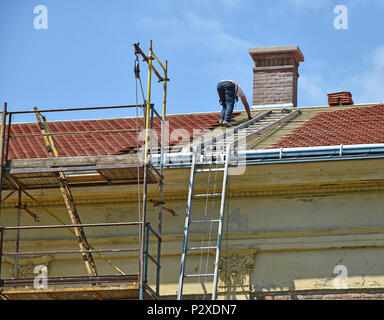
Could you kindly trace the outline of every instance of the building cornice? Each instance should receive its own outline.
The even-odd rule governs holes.
[[[292,196],[352,192],[384,191],[384,180],[363,180],[361,181],[352,181],[340,183],[317,183],[274,185],[253,187],[252,186],[233,187],[229,189],[229,197],[238,199],[263,197],[282,196]],[[138,202],[138,192],[126,191],[111,191],[102,193],[74,194],[74,198],[77,205],[90,206],[104,204],[116,204]],[[54,195],[45,195],[44,194],[34,196],[43,206],[52,207],[65,205],[60,194]],[[179,189],[177,190],[164,190],[163,197],[164,201],[175,201],[179,200],[183,201],[187,199],[188,189]],[[17,204],[17,200],[14,196],[2,203],[2,208],[15,208]],[[23,203],[29,207],[38,207],[38,204],[26,196],[23,196]],[[158,191],[149,191],[147,198],[157,199],[158,195]],[[202,188],[194,190],[196,193],[207,191]],[[204,198],[199,201],[205,201]]]

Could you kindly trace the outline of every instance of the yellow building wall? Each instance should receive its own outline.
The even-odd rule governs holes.
[[[221,299],[248,299],[257,294],[302,290],[361,288],[384,288],[384,257],[383,253],[384,237],[384,176],[381,160],[369,161],[341,161],[303,164],[248,166],[244,174],[230,177],[229,203],[225,219],[219,277],[219,295]],[[163,211],[163,239],[161,261],[161,276],[160,295],[165,298],[174,298],[177,290],[182,246],[189,169],[166,171],[165,204],[176,211],[177,217]],[[91,188],[73,191],[83,223],[138,221],[138,215],[136,185],[119,187]],[[79,254],[51,255],[31,258],[26,257],[19,261],[26,274],[31,275],[31,265],[48,264],[49,276],[87,275]],[[77,249],[77,245],[72,235],[65,229],[34,232],[22,231],[20,250],[38,250]],[[89,242],[97,248],[132,248],[137,246],[137,227],[86,228]],[[60,204],[60,194],[56,191],[36,191],[35,195],[41,200],[59,217],[69,223],[65,209]],[[107,257],[128,274],[138,272],[138,257],[131,253],[107,253]],[[21,225],[58,224],[53,218],[26,198],[29,208],[40,217],[41,222],[37,223],[25,212],[21,213]],[[196,253],[189,257],[188,272],[198,272],[199,268],[210,271],[213,267],[213,251],[209,255]],[[17,214],[14,197],[4,204],[0,220],[2,226],[17,225]],[[211,291],[211,278],[204,285],[186,282],[184,296],[208,296]],[[194,219],[204,218],[207,204],[203,199],[193,203]],[[118,274],[113,268],[94,255],[100,274]],[[2,278],[12,277],[13,261],[3,256]],[[156,231],[158,209],[148,204],[147,218]],[[5,251],[15,251],[15,231],[5,238]],[[150,263],[149,284],[155,284],[154,267]],[[192,234],[189,245],[201,245],[201,239]],[[157,197],[156,185],[150,187],[149,199]],[[151,237],[151,251],[156,258],[156,241]],[[219,204],[210,202],[207,211],[218,209]],[[206,242],[211,229],[206,226],[204,230]],[[198,182],[196,188],[204,189],[204,182]],[[211,239],[215,239],[216,231],[212,228]]]

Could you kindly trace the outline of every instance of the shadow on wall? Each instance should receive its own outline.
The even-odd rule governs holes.
[[[307,251],[265,252],[260,252],[256,254],[255,261],[250,280],[253,292],[264,292],[295,290],[334,289],[365,288],[379,288],[384,286],[384,274],[382,266],[384,265],[384,249],[380,248],[358,248],[354,249],[342,249]]]

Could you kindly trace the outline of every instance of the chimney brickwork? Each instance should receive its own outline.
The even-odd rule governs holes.
[[[297,107],[297,97],[298,67],[300,62],[304,61],[304,57],[297,45],[289,46],[265,47],[249,49],[249,53],[255,63],[253,70],[253,106],[267,106],[280,105]]]

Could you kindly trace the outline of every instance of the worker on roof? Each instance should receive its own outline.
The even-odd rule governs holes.
[[[249,105],[247,101],[246,97],[243,91],[236,81],[232,80],[222,80],[217,84],[217,89],[219,97],[219,101],[222,106],[222,109],[219,121],[220,125],[228,127],[232,126],[230,123],[233,110],[234,108],[235,100],[237,103],[239,96],[246,110],[249,119],[251,119],[251,115]]]

